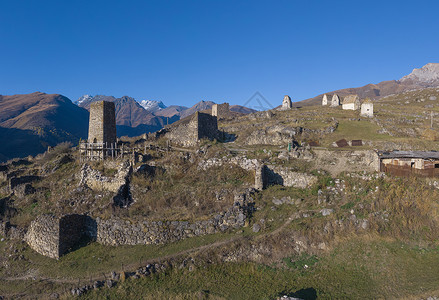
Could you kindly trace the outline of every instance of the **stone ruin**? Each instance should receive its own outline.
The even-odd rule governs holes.
[[[57,259],[61,256],[91,241],[96,240],[97,229],[96,226],[96,221],[89,216],[76,214],[66,215],[59,217],[49,214],[38,216],[30,225],[24,239],[32,249],[41,254],[48,257]]]
[[[335,93],[332,97],[331,101],[331,105],[329,106],[333,107],[337,107],[340,106],[340,99],[338,95],[336,94]]]
[[[281,109],[284,110],[291,109],[292,107],[292,103],[291,98],[287,95],[285,95],[283,99],[282,105]]]
[[[175,126],[172,126],[166,129],[167,131],[165,136],[172,142],[185,146],[196,146],[200,140],[205,138],[211,140],[219,138],[219,133],[218,129],[217,116],[213,116],[209,114],[197,112],[191,117],[178,121]]]
[[[31,224],[25,236],[25,240],[31,248],[40,254],[52,258],[59,259],[62,255],[86,245],[89,241],[95,241],[100,244],[116,246],[125,245],[139,245],[158,244],[174,242],[191,237],[223,232],[229,229],[236,229],[245,226],[247,218],[251,215],[254,205],[252,196],[255,190],[249,189],[243,193],[235,195],[235,200],[233,206],[210,217],[209,219],[191,222],[187,221],[150,221],[144,220],[130,221],[116,217],[105,219],[98,218],[94,219],[86,215],[73,214],[59,217],[49,214],[38,216]]]
[[[80,146],[81,154],[85,154],[85,157],[92,159],[103,159],[108,156],[116,156],[117,152],[116,116],[115,115],[115,106],[114,102],[102,101],[91,103],[90,108],[89,130],[87,142],[82,142]]]
[[[361,105],[360,115],[366,117],[372,117],[374,116],[373,107],[373,103],[370,99],[366,99]]]
[[[230,112],[229,103],[224,103],[222,104],[214,104],[212,107],[212,116],[216,116],[219,120],[220,119],[224,118],[230,115]]]
[[[327,106],[328,104],[328,99],[326,94],[324,94],[322,100],[322,104],[323,106]]]

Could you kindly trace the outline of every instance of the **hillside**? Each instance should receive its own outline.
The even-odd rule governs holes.
[[[67,98],[58,94],[48,94],[36,92],[31,94],[4,96],[0,96],[0,120],[1,134],[8,143],[3,143],[0,147],[0,152],[2,156],[7,158],[20,157],[30,155],[34,155],[43,151],[49,146],[54,146],[61,142],[71,142],[75,144],[82,138],[86,138],[88,129],[88,113],[86,110],[76,106]]]
[[[201,140],[197,146],[185,147],[165,143],[166,135],[155,138],[133,140],[125,145],[129,160],[134,150],[140,160],[131,165],[124,160],[79,161],[79,152],[60,147],[31,160],[17,161],[2,167],[0,181],[1,219],[9,222],[0,249],[5,255],[1,257],[0,279],[9,281],[2,291],[6,297],[14,298],[31,294],[38,298],[80,296],[84,299],[116,298],[177,299],[276,299],[284,295],[304,299],[425,298],[437,295],[439,257],[437,237],[439,226],[437,198],[439,194],[437,178],[397,177],[375,171],[369,155],[377,155],[373,149],[437,150],[437,142],[423,131],[431,126],[429,116],[439,117],[439,88],[430,88],[381,98],[374,102],[375,114],[373,118],[360,117],[359,112],[319,106],[280,111],[274,110],[241,115],[235,114],[219,121],[220,130],[232,138],[221,141]],[[57,260],[42,254],[29,232],[42,244],[53,239],[52,232],[39,236],[34,228],[46,228],[51,224],[47,212],[67,222],[65,216],[86,216],[97,233],[94,239],[81,240]],[[362,146],[337,147],[333,143],[341,138],[364,141]],[[31,180],[8,191],[7,176]],[[264,170],[261,188],[256,189],[258,170]],[[121,196],[128,202],[126,206],[117,205]],[[439,132],[439,123],[434,121],[432,130]],[[110,183],[116,185],[106,189],[99,183]],[[170,126],[184,125],[186,118]],[[43,227],[31,227],[44,219]],[[26,242],[19,240],[26,230]],[[289,153],[288,143],[294,145]]]
[[[352,94],[359,94],[360,99],[369,98],[373,100],[379,98],[412,90],[439,86],[439,63],[429,63],[421,68],[415,69],[409,74],[403,77],[399,80],[384,81],[376,84],[368,84],[362,87],[341,89],[333,91],[329,91],[325,94],[330,95],[335,93],[342,97]],[[293,103],[294,107],[314,105],[320,105],[324,94],[322,94],[315,96],[315,97]]]

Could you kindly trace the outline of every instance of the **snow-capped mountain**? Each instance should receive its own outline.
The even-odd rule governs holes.
[[[81,96],[78,100],[77,99],[74,103],[78,105],[79,107],[79,105],[87,102],[93,99],[93,96],[89,95],[85,95]]]
[[[138,103],[146,110],[152,112],[162,109],[166,108],[167,106],[163,104],[163,102],[162,101],[146,100],[142,100]]]

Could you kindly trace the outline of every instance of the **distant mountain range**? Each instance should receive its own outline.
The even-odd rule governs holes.
[[[182,106],[167,106],[160,101],[144,100],[137,102],[133,97],[124,96],[120,98],[116,98],[112,96],[97,95],[97,96],[84,95],[74,102],[79,106],[88,110],[92,102],[99,101],[110,101],[115,103],[116,111],[116,120],[118,136],[137,136],[142,134],[156,131],[162,128],[166,125],[191,115],[197,111],[203,111],[211,109],[215,103],[211,101],[200,101],[190,108]],[[255,110],[237,105],[233,105],[230,110],[245,114],[255,112]]]
[[[352,94],[358,94],[361,99],[368,98],[373,100],[389,95],[401,93],[405,91],[439,86],[439,63],[429,63],[421,68],[415,69],[409,74],[398,80],[385,81],[375,84],[368,84],[362,87],[342,89],[328,92],[324,94],[330,95],[335,93],[342,97]],[[315,97],[293,103],[293,106],[297,107],[304,106],[317,105],[321,104],[323,93]]]
[[[118,98],[111,96],[99,95],[95,96],[85,95],[81,97],[74,103],[66,97],[58,94],[47,94],[39,92],[29,94],[6,96],[0,94],[0,137],[5,143],[0,144],[0,162],[11,158],[37,154],[46,151],[48,146],[54,146],[62,142],[68,141],[77,144],[80,138],[86,139],[88,134],[88,123],[89,115],[88,111],[92,102],[105,100],[115,102],[117,130],[118,136],[137,136],[142,134],[156,131],[172,123],[197,111],[210,109],[215,102],[207,101],[201,101],[190,108],[175,105],[167,107],[160,101],[145,100],[138,102],[132,97],[125,96]],[[241,113],[253,112],[253,110],[240,106],[232,106],[232,110],[235,109]]]
[[[0,144],[0,161],[15,157],[21,157],[29,155],[34,155],[46,151],[48,146],[54,146],[61,142],[69,141],[76,144],[80,138],[86,138],[88,133],[88,121],[89,115],[86,110],[73,104],[68,98],[58,94],[47,94],[36,92],[31,94],[4,96],[0,95],[0,139],[5,142]]]

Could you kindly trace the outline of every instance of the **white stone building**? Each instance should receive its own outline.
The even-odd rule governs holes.
[[[360,100],[358,95],[349,95],[345,97],[342,105],[342,109],[345,110],[358,110],[360,107]]]
[[[292,107],[292,103],[291,98],[287,95],[285,95],[283,99],[282,105],[282,109],[284,110],[287,109],[291,109]]]
[[[334,107],[338,107],[340,104],[340,99],[338,95],[336,94],[335,93],[332,97],[331,101],[331,105],[329,106]]]
[[[366,117],[373,117],[374,112],[373,111],[373,103],[370,99],[366,99],[361,105],[361,108],[360,115]]]
[[[322,105],[324,106],[328,105],[328,99],[326,94],[324,94],[322,100]]]

